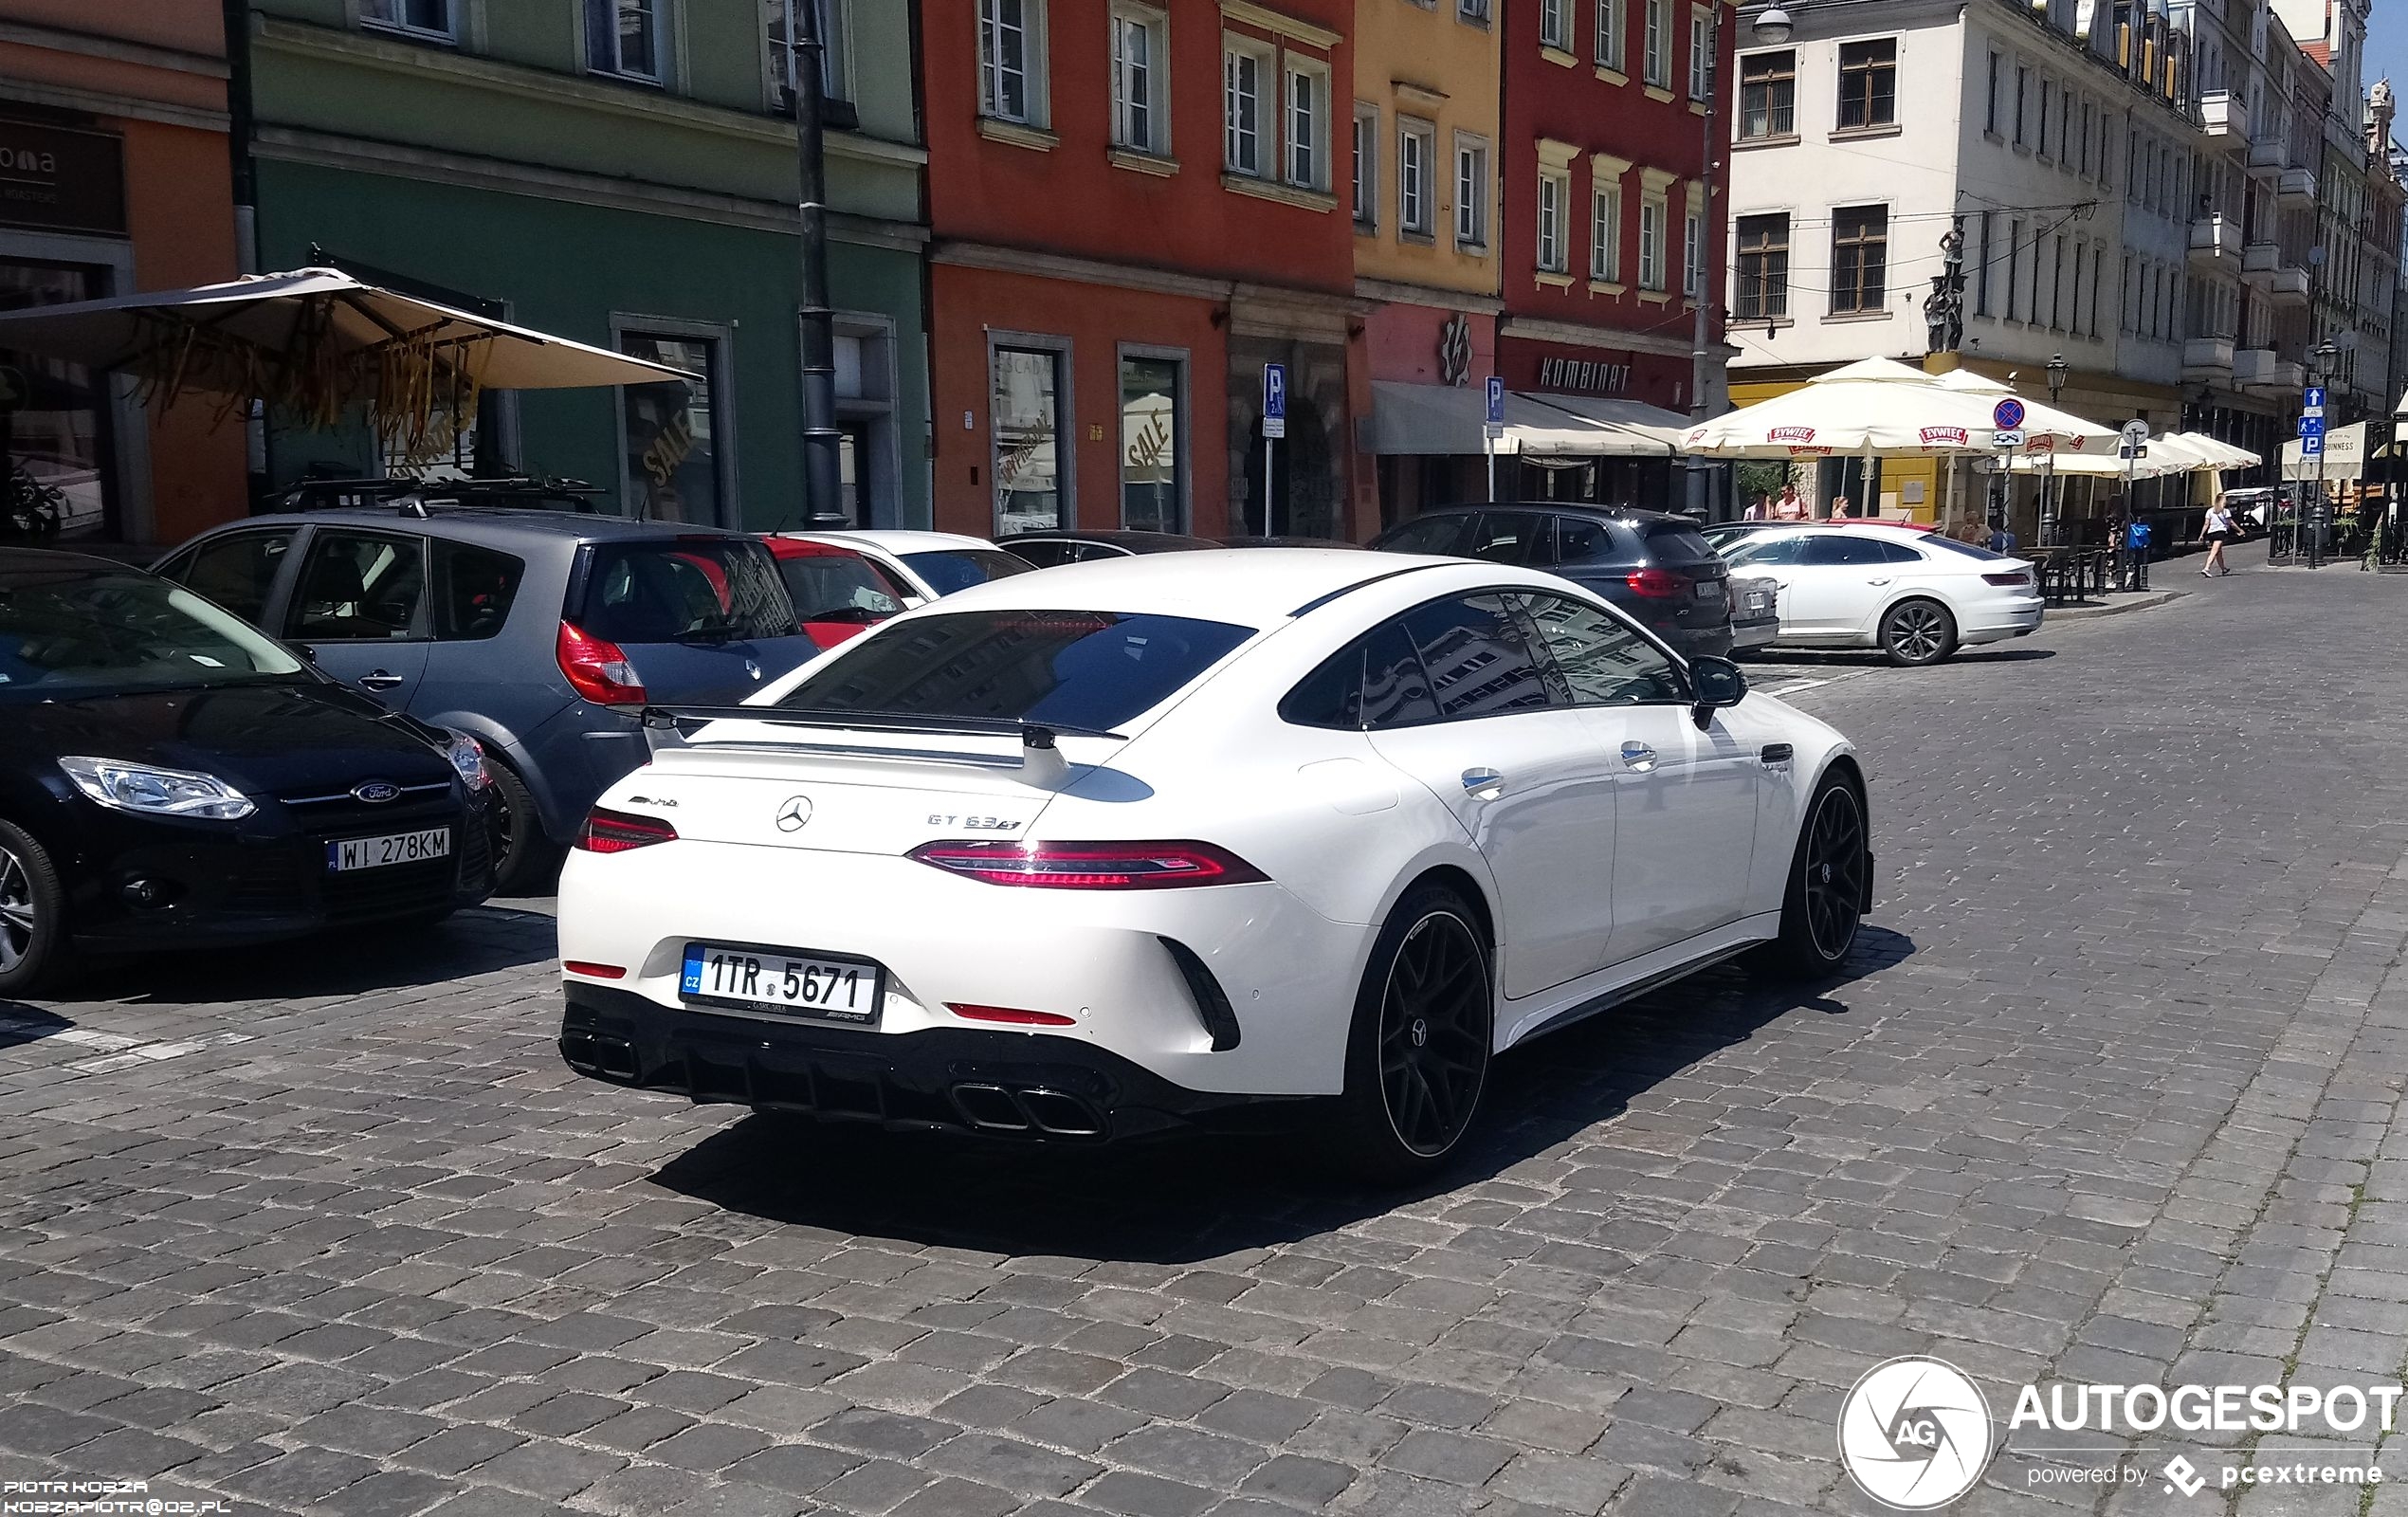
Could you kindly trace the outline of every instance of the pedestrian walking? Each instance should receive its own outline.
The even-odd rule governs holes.
[[[1795,483],[1784,484],[1780,496],[1774,505],[1773,516],[1775,520],[1787,521],[1808,520],[1809,509],[1798,494]]]
[[[1772,503],[1770,495],[1760,493],[1746,509],[1743,519],[1750,521],[1760,521],[1772,520]]]
[[[2200,572],[2203,577],[2229,575],[2231,570],[2224,557],[2225,543],[2236,535],[2237,529],[2223,494],[2219,493],[2206,514],[2203,536],[2209,546],[2208,556]]]

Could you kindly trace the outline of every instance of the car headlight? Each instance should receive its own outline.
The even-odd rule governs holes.
[[[181,816],[231,821],[252,814],[257,807],[244,794],[215,776],[93,757],[69,756],[59,758],[59,765],[82,795],[104,807],[139,814]]]
[[[474,793],[483,790],[490,782],[481,741],[469,734],[447,729],[449,740],[446,755],[469,792]]]

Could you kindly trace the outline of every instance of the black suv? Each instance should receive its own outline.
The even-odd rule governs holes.
[[[1544,503],[1501,503],[1450,507],[1428,512],[1383,533],[1370,544],[1374,549],[1465,557],[1546,569],[1589,590],[1625,612],[1683,657],[1727,657],[1733,645],[1727,567],[1689,518],[1660,512]]]

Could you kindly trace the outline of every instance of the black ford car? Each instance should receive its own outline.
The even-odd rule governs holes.
[[[0,996],[23,994],[65,970],[78,953],[251,943],[356,923],[429,923],[484,897],[492,884],[487,778],[477,740],[398,715],[314,670],[302,658],[207,600],[158,577],[107,560],[69,553],[0,548]]]

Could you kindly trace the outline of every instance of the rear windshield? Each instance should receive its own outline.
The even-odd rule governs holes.
[[[1690,562],[1715,558],[1715,549],[1694,526],[1680,522],[1650,521],[1638,524],[1636,529],[1646,544],[1650,557],[1660,562]]]
[[[1169,700],[1252,634],[1252,628],[1167,615],[1021,610],[995,610],[919,616],[872,631],[789,691],[779,704],[790,708],[1033,721],[1108,730]]]
[[[569,617],[587,634],[615,643],[638,644],[726,638],[774,638],[798,632],[794,604],[766,550],[753,539],[699,537],[595,543],[582,600]]]
[[[1034,566],[1010,553],[994,549],[932,550],[903,555],[903,561],[940,595],[949,594],[987,581],[1030,572]]]
[[[1974,544],[1970,544],[1934,533],[1926,536],[1924,540],[1926,544],[1948,550],[1971,557],[1987,560],[2004,560],[2010,557]]]
[[[907,592],[875,562],[849,552],[777,557],[777,569],[802,621],[872,621],[900,612]]]

